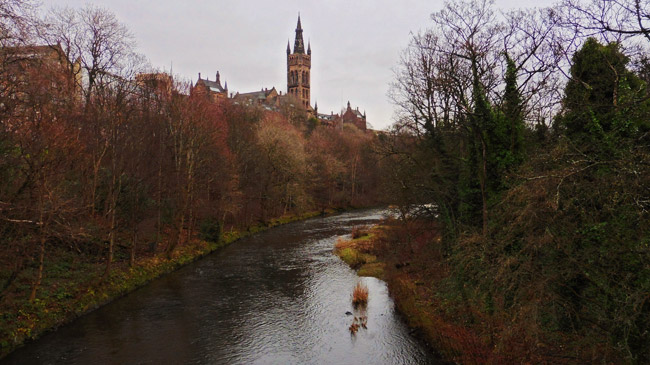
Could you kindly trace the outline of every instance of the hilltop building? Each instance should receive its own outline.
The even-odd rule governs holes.
[[[270,88],[272,89],[265,88],[258,91],[245,93],[241,93],[237,92],[232,98],[233,102],[236,103],[249,106],[254,105],[260,105],[272,108],[279,106],[279,95],[275,87]]]
[[[300,17],[298,15],[297,27],[295,31],[295,37],[293,53],[291,52],[290,43],[287,43],[287,94],[297,99],[305,109],[311,112],[312,110],[310,102],[310,81],[311,59],[311,48],[309,43],[307,48],[307,52],[305,53],[303,34]]]
[[[354,125],[359,129],[363,131],[367,130],[366,116],[365,112],[362,114],[357,107],[353,110],[349,101],[347,102],[347,108],[336,114],[332,112],[329,114],[322,114],[318,113],[318,105],[315,106],[315,115],[322,125],[341,128],[346,124],[350,124]]]
[[[201,77],[201,73],[198,74],[198,79],[196,83],[192,88],[191,93],[197,93],[209,96],[213,101],[222,101],[228,99],[228,87],[226,81],[222,87],[220,80],[220,74],[218,70],[214,81],[209,80],[209,78],[203,79]]]
[[[174,88],[173,87],[173,80],[172,76],[166,73],[160,72],[156,72],[152,73],[141,73],[136,75],[135,81],[139,88],[144,92],[153,92],[159,96],[169,98],[172,96]]]
[[[360,112],[358,107],[353,109],[348,101],[346,109],[342,109],[340,113],[318,114],[318,105],[311,106],[311,58],[312,54],[310,42],[305,46],[303,36],[303,30],[300,16],[298,16],[293,49],[289,40],[286,47],[287,62],[287,93],[283,94],[274,87],[261,89],[257,91],[241,93],[237,92],[229,95],[227,83],[221,85],[219,72],[217,72],[215,81],[202,78],[200,73],[197,81],[191,91],[208,95],[215,101],[230,100],[236,104],[250,106],[258,106],[268,111],[279,112],[282,106],[295,106],[297,102],[300,107],[304,108],[310,117],[314,117],[320,121],[321,125],[337,128],[341,128],[346,124],[354,125],[362,131],[367,130],[366,114]]]
[[[359,108],[352,109],[349,101],[348,101],[346,110],[342,114],[340,118],[341,120],[341,124],[352,124],[364,132],[367,128],[366,123],[366,117],[365,110],[363,114],[359,111]]]
[[[4,101],[0,108],[4,110],[14,107],[22,110],[22,105],[30,91],[43,90],[47,88],[52,90],[51,97],[71,96],[78,101],[82,100],[82,90],[83,80],[80,60],[70,61],[59,43],[55,45],[33,45],[13,47],[5,47],[0,50],[0,61],[3,65],[2,72],[11,77],[0,85]]]

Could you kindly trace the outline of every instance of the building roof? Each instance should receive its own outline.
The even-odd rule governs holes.
[[[205,86],[209,88],[210,91],[217,92],[226,92],[227,90],[226,88],[222,87],[219,81],[212,81],[204,79],[198,79],[197,84],[200,82],[204,84]]]
[[[317,118],[319,119],[331,121],[335,120],[340,117],[339,116],[338,114],[324,114],[318,113]]]
[[[294,54],[304,54],[305,52],[304,46],[303,35],[302,36],[303,30],[301,24],[300,16],[299,14],[297,23],[297,27],[295,31],[296,33],[294,45]]]
[[[251,92],[245,93],[237,93],[234,98],[243,98],[252,99],[263,100],[267,98],[275,89],[274,87],[270,89],[265,89],[258,91]]]

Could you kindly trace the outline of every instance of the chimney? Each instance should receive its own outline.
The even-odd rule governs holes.
[[[199,71],[198,75],[198,79],[201,80],[201,74]]]

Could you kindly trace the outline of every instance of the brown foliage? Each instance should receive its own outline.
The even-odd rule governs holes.
[[[357,283],[353,291],[352,296],[352,304],[356,307],[360,306],[363,307],[367,305],[369,292],[367,286],[361,283]]]

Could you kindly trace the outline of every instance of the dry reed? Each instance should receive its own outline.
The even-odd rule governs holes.
[[[359,282],[355,287],[353,292],[352,299],[352,303],[355,307],[359,306],[363,306],[367,305],[368,299],[368,287],[363,284]]]

